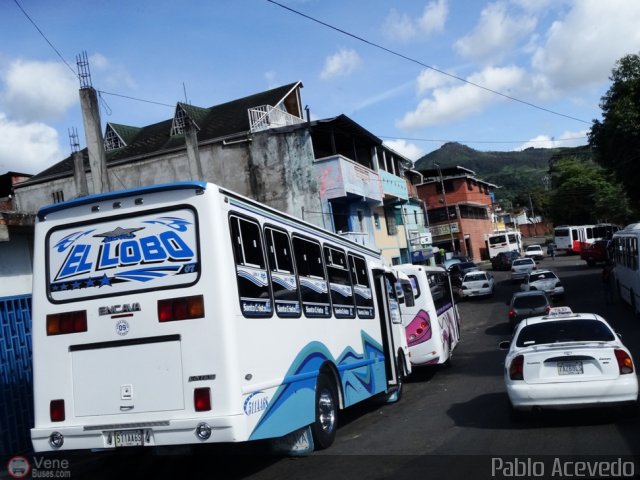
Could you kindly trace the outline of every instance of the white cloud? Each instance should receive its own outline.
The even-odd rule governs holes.
[[[539,135],[514,150],[519,151],[532,147],[539,148],[574,147],[587,144],[588,140],[587,138],[588,130],[584,130],[575,132],[566,131],[557,137],[553,137],[543,134]]]
[[[12,119],[27,122],[58,118],[62,116],[69,108],[79,103],[79,84],[77,80],[66,66],[60,63],[17,60],[10,64],[4,78],[5,89],[2,95],[2,99],[7,112]]]
[[[403,139],[399,139],[395,140],[386,140],[382,143],[390,148],[396,152],[413,161],[418,159],[425,155],[425,151],[417,145],[410,143]]]
[[[535,51],[532,61],[534,68],[549,78],[550,85],[558,89],[566,90],[585,85],[601,83],[607,81],[616,60],[628,54],[637,53],[640,49],[640,2],[624,0],[581,0],[573,3],[572,9],[562,18],[554,22],[546,35],[544,44]]]
[[[428,126],[446,124],[478,112],[491,103],[501,98],[492,93],[467,83],[459,86],[438,88],[434,89],[430,98],[423,99],[414,111],[406,113],[402,119],[396,124],[400,129],[414,129]],[[526,71],[516,67],[506,67],[502,68],[488,68],[469,77],[467,81],[501,92],[506,92],[521,85],[526,83]]]
[[[123,65],[115,64],[102,54],[97,53],[90,56],[89,61],[90,65],[90,69],[92,73],[93,79],[97,83],[96,88],[107,88],[112,89],[116,88],[121,90],[124,88],[136,88],[136,83]],[[93,76],[94,71],[96,76]]]
[[[42,123],[21,123],[8,120],[4,113],[0,113],[0,174],[9,171],[16,171],[21,173],[36,174],[49,167],[65,156],[60,149],[56,130]]]
[[[527,37],[534,31],[537,21],[535,16],[527,14],[515,15],[510,12],[507,4],[500,2],[488,4],[482,12],[479,22],[470,34],[458,40],[454,45],[455,50],[463,57],[483,62],[488,64],[497,62],[513,51],[519,40]]]
[[[431,69],[424,69],[419,75],[417,81],[417,91],[419,95],[425,94],[427,92],[434,89],[459,82],[460,81]]]
[[[414,20],[409,14],[399,12],[395,9],[391,9],[387,17],[384,22],[383,29],[385,36],[390,39],[395,41],[406,42],[421,37],[426,38],[434,34],[442,32],[448,15],[448,9],[447,0],[438,0],[428,3],[425,7],[421,16]]]
[[[330,79],[342,76],[347,76],[354,72],[362,63],[362,60],[356,51],[352,49],[340,49],[338,52],[330,56],[326,59],[325,64],[320,76],[324,80]]]

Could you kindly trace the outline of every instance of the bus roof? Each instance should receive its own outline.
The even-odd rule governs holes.
[[[58,203],[46,205],[40,208],[37,215],[40,221],[45,220],[46,216],[51,213],[79,206],[102,201],[119,198],[164,191],[188,189],[205,189],[208,182],[198,181],[183,181],[181,182],[176,182],[153,185],[90,195]]]

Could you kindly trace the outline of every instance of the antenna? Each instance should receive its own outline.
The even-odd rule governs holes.
[[[89,63],[86,51],[83,51],[82,53],[76,56],[76,60],[78,71],[78,75],[80,82],[81,89],[88,88],[92,88],[90,71],[89,67]]]
[[[187,96],[185,83],[183,81],[183,90],[185,102],[186,104],[190,104],[189,103]]]
[[[71,152],[72,155],[80,151],[80,147],[77,130],[75,127],[71,127],[68,131],[70,144]]]

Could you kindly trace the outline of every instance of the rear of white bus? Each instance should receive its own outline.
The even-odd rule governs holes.
[[[212,207],[217,194],[203,182],[182,182],[82,198],[43,208],[38,215],[35,238],[33,300],[33,355],[35,424],[30,433],[35,451],[188,444],[206,441],[235,441],[246,436],[241,415],[229,415],[231,402],[220,385],[229,375],[216,366],[223,365],[225,330],[214,319],[223,314],[214,295],[225,295],[224,285],[211,270],[202,268],[203,263],[216,265],[211,246],[229,234],[212,227],[220,210]]]

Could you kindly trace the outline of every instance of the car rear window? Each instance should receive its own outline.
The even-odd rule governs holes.
[[[486,277],[484,273],[476,273],[472,274],[468,274],[464,277],[464,281],[466,282],[471,281],[479,281],[486,280]]]
[[[515,259],[512,264],[513,266],[524,265],[531,265],[533,261],[530,259]]]
[[[516,297],[513,301],[513,307],[517,309],[524,308],[537,308],[546,306],[549,303],[544,295],[535,295],[533,296],[528,296]]]
[[[531,345],[548,344],[568,342],[606,342],[614,340],[614,334],[605,324],[598,320],[578,319],[551,321],[526,326],[521,330],[516,341],[517,347],[523,347]]]
[[[554,273],[548,272],[544,272],[546,273],[531,274],[529,278],[531,283],[532,282],[540,280],[557,279],[557,278]]]

